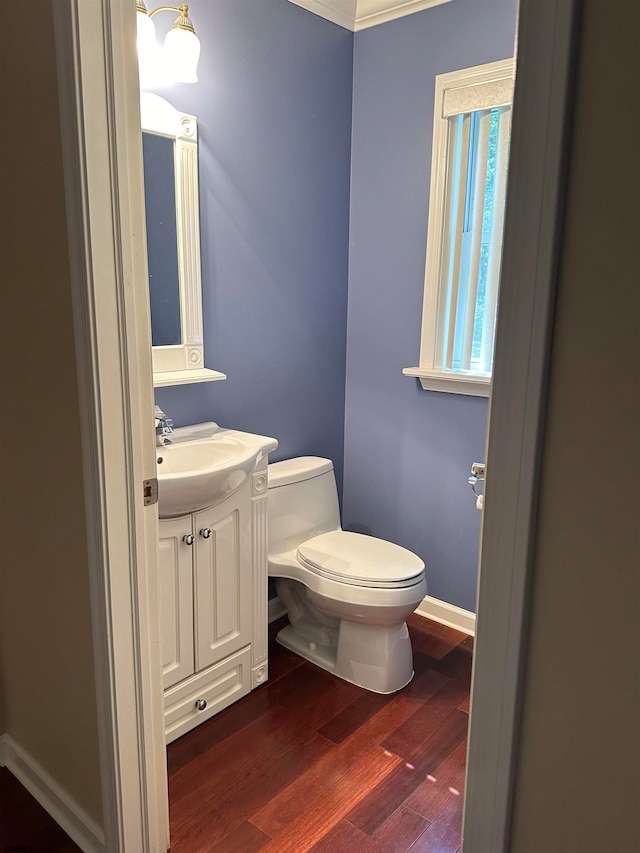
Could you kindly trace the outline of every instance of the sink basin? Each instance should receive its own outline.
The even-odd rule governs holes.
[[[176,441],[156,449],[157,471],[159,491],[159,513],[161,517],[169,517],[185,514],[219,503],[239,488],[251,474],[258,460],[277,446],[277,442],[273,439],[233,430],[219,430],[209,437],[202,438],[194,428],[197,437],[191,441],[187,427],[176,431],[177,437]]]

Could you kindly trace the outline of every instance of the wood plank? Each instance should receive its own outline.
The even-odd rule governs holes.
[[[463,676],[448,682],[427,702],[422,705],[403,723],[397,727],[393,733],[382,742],[382,746],[392,752],[408,760],[425,740],[434,736],[443,722],[458,706],[468,692],[467,679]]]
[[[382,695],[365,692],[340,713],[333,718],[327,723],[318,729],[318,733],[337,744],[341,743],[389,703],[389,697]]]
[[[179,789],[175,777],[170,780],[170,817],[172,838],[179,840],[189,837],[195,846],[194,827],[204,820],[204,826],[199,828],[197,839],[204,833],[214,843],[233,830],[314,764],[331,748],[330,742],[315,733],[314,729],[333,716],[353,699],[354,686],[334,678],[333,688],[322,695],[306,697],[306,703],[285,708],[278,706],[272,710],[278,714],[273,729],[267,733],[262,727],[265,717],[225,741],[189,766],[190,774],[186,776],[186,769],[178,773]]]
[[[401,853],[411,848],[414,843],[422,834],[428,825],[428,821],[407,807],[403,805],[393,813],[389,819],[374,833],[373,837],[376,853]]]
[[[342,819],[317,841],[310,849],[310,853],[375,853],[372,844],[372,839],[348,821]]]
[[[207,853],[257,853],[269,841],[268,837],[251,824],[245,821],[229,834],[224,837],[221,841],[207,847]],[[182,851],[172,843],[171,848],[171,853],[192,853],[192,851],[186,848]]]
[[[173,844],[187,852],[207,850],[216,843],[220,843],[289,783],[293,782],[331,748],[330,742],[314,733],[296,748],[280,744],[278,748],[271,749],[267,760],[260,760],[255,766],[251,762],[250,749],[243,766],[242,778],[238,779],[227,789],[218,785],[213,796],[209,785],[204,792],[194,791],[193,797],[182,802],[181,807],[170,809],[170,826],[173,852]]]
[[[274,760],[269,751],[271,747],[281,750],[282,745],[303,741],[305,732],[309,734],[345,707],[358,693],[358,688],[334,678],[310,665],[286,677],[269,689],[274,704],[267,712],[248,725],[194,757],[189,763],[170,775],[169,780],[171,802],[176,806],[185,797],[191,797],[196,789],[203,798],[217,796],[220,790],[225,791],[248,771],[252,762],[259,761],[261,756],[266,760]]]
[[[320,729],[317,732],[335,743],[341,743],[391,702],[403,706],[412,704],[416,711],[430,697],[446,684],[446,679],[436,673],[430,671],[429,666],[431,659],[424,655],[418,654],[414,663],[416,674],[410,684],[398,693],[383,695],[363,690],[359,697]],[[409,715],[403,712],[398,718],[398,724]]]
[[[379,748],[375,748],[349,768],[349,772],[341,775],[330,784],[319,784],[315,790],[312,801],[296,799],[289,802],[294,802],[297,816],[278,831],[267,833],[274,839],[263,848],[264,853],[305,853],[310,849],[363,797],[391,772],[401,760]],[[250,821],[264,832],[264,819],[258,812]],[[274,825],[273,816],[270,810],[269,815]]]
[[[431,822],[447,804],[452,797],[463,797],[467,741],[466,737],[453,751],[413,792],[405,801],[405,806]]]
[[[311,808],[317,808],[318,791],[326,787],[331,788],[346,781],[346,787],[353,786],[349,781],[359,761],[367,761],[370,756],[375,756],[378,751],[387,753],[395,766],[399,760],[388,751],[377,746],[395,727],[415,711],[416,703],[409,694],[402,691],[387,699],[386,704],[340,744],[336,746],[308,771],[266,804],[264,808],[252,817],[252,823],[272,838],[276,838],[290,824],[296,821],[301,807],[309,803]],[[425,692],[428,684],[433,696],[447,680],[440,674],[430,670],[420,676]]]
[[[80,849],[7,768],[0,767],[0,849],[4,851],[49,851],[57,853],[81,853]]]
[[[449,715],[416,750],[408,759],[404,761],[346,815],[347,819],[371,836],[384,822],[438,766],[467,735],[468,716],[456,708]]]
[[[435,669],[451,678],[464,675],[470,682],[472,667],[472,652],[465,643],[461,643],[450,651],[441,659],[434,663]]]
[[[304,659],[298,655],[275,642],[274,645],[277,649],[277,653],[270,655],[268,663],[269,667],[269,679],[265,687],[273,685],[276,681],[305,663]],[[262,687],[257,690],[266,689]]]
[[[468,635],[457,630],[428,619],[415,613],[409,616],[407,623],[414,650],[418,650],[430,655],[435,658],[439,659],[468,638]]]
[[[467,694],[458,706],[458,709],[470,715],[470,694]]]
[[[462,797],[457,797],[450,800],[433,822],[429,825],[411,848],[411,853],[457,853],[461,844],[462,814]]]
[[[208,750],[269,712],[277,703],[265,692],[254,691],[246,697],[190,731],[170,744],[167,749],[167,762],[169,775],[175,773]]]
[[[428,822],[405,807],[400,807],[373,837],[367,835],[348,821],[342,820],[311,848],[310,853],[406,853],[428,826]]]

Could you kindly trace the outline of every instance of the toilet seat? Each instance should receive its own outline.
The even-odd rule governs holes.
[[[400,589],[414,586],[423,580],[424,562],[410,551],[387,541],[357,533],[338,530],[318,535],[299,545],[296,556],[299,563],[313,573],[336,582],[357,586],[382,589]]]

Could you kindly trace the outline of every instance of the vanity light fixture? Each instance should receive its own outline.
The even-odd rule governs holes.
[[[149,12],[144,0],[136,0],[137,16],[137,44],[141,83],[143,89],[174,82],[193,83],[198,81],[197,68],[201,47],[192,22],[188,14],[189,7],[186,3],[179,6],[161,5]],[[162,49],[157,43],[153,16],[164,10],[179,13],[171,28],[165,37]]]

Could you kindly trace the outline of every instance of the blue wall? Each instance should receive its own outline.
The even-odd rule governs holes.
[[[486,399],[423,391],[417,380],[402,375],[402,368],[418,364],[430,171],[434,81],[437,74],[513,56],[517,5],[515,0],[458,0],[355,34],[353,109],[346,409],[343,517],[345,527],[372,532],[416,551],[427,564],[428,594],[474,611],[480,520],[467,481],[470,464],[485,457],[487,406]]]
[[[508,57],[513,53],[517,0],[458,0],[353,35],[285,0],[192,0],[191,12],[203,45],[198,84],[158,91],[175,105],[199,118],[203,289],[206,364],[229,374],[225,382],[157,390],[156,399],[177,424],[213,419],[224,425],[275,436],[281,442],[274,459],[310,453],[335,459],[339,483],[345,459],[343,518],[346,528],[369,531],[415,550],[426,561],[429,594],[474,611],[480,519],[467,482],[470,463],[484,458],[487,410],[485,399],[427,392],[400,371],[418,361],[431,147],[434,77],[439,73]]]
[[[284,0],[193,0],[189,9],[202,45],[198,84],[157,90],[175,106],[198,116],[201,210],[203,297],[206,365],[228,373],[227,381],[157,390],[156,400],[178,425],[212,419],[221,425],[274,436],[280,443],[275,459],[304,454],[325,455],[334,459],[341,479],[343,450],[353,34]]]

